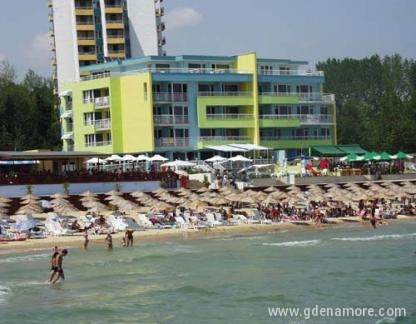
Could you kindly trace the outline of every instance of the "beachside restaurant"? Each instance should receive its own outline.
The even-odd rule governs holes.
[[[20,185],[43,184],[79,183],[102,182],[146,181],[164,181],[169,186],[176,187],[176,182],[179,176],[169,169],[165,170],[161,170],[158,168],[126,168],[122,169],[123,164],[119,163],[117,168],[106,168],[105,166],[110,161],[106,161],[104,156],[98,157],[96,152],[69,152],[47,151],[26,151],[22,152],[10,151],[5,152],[0,152],[0,185]]]
[[[413,156],[402,151],[392,155],[386,152],[379,153],[375,152],[369,152],[363,149],[358,145],[339,145],[337,146],[316,146],[311,148],[312,153],[320,156],[321,161],[325,159],[331,159],[330,171],[331,175],[338,176],[352,176],[371,175],[394,174],[400,174],[404,172],[405,168],[405,161],[411,161]]]

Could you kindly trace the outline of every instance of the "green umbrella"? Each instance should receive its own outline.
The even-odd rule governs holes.
[[[389,161],[393,158],[392,157],[389,153],[385,152],[381,153],[381,154],[374,157],[375,160],[385,161]]]
[[[375,152],[368,152],[364,154],[363,159],[365,161],[372,161],[379,155]]]
[[[398,159],[401,160],[405,159],[409,159],[413,158],[413,156],[405,153],[401,151],[391,157],[394,159]]]
[[[351,153],[346,156],[340,158],[341,161],[352,162],[361,161],[364,159],[360,156],[356,156],[358,155],[354,153]]]

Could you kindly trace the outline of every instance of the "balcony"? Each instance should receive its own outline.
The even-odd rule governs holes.
[[[180,115],[182,116],[168,115],[154,115],[153,119],[155,125],[172,125],[183,124],[187,124],[189,123],[188,116]]]
[[[102,72],[104,73],[99,73],[86,76],[80,78],[81,81],[86,81],[99,79],[103,78],[107,78],[111,77],[111,73],[109,72]]]
[[[61,115],[60,113],[60,118],[72,118],[73,114],[72,108],[72,104],[71,107],[66,110],[62,111]],[[67,106],[68,108],[68,105]]]
[[[102,131],[106,130],[106,131],[111,129],[111,119],[99,119],[101,120],[96,120],[95,119],[94,124],[96,131]]]
[[[260,145],[265,146],[272,148],[278,149],[282,148],[286,149],[291,148],[296,149],[300,149],[312,146],[321,145],[333,145],[333,140],[331,136],[315,136],[312,135],[308,136],[260,136]]]
[[[334,124],[334,115],[321,115],[305,114],[299,115],[293,114],[287,115],[265,114],[260,114],[260,120],[266,123],[271,120],[276,121],[287,121],[296,120],[300,122],[300,124],[312,125],[329,124]]]
[[[211,142],[214,141],[225,141],[238,142],[251,140],[249,136],[201,136],[199,137],[200,141],[208,142],[207,141]]]
[[[97,109],[103,109],[108,108],[110,107],[110,103],[109,96],[103,96],[105,97],[100,97],[94,98],[94,108]]]
[[[301,70],[263,70],[265,71],[259,70],[258,73],[259,75],[263,75],[284,76],[324,76],[324,72],[322,71]]]
[[[246,91],[227,91],[229,92],[224,91],[214,92],[216,91],[208,92],[200,92],[199,91],[198,96],[207,96],[211,97],[216,96],[226,96],[237,97],[241,96],[246,97],[250,97],[254,94],[252,92]]]
[[[88,147],[98,147],[112,145],[112,141],[98,141],[94,142],[91,142],[85,143],[85,146]]]
[[[253,114],[206,114],[207,120],[253,120]]]
[[[169,137],[165,137],[163,138],[159,138],[155,139],[155,146],[160,147],[188,147],[189,145],[189,138],[184,138],[186,137],[180,138]]]
[[[165,102],[186,102],[187,100],[187,93],[177,92],[172,92],[174,93],[168,92],[153,92],[153,101],[158,103]]]

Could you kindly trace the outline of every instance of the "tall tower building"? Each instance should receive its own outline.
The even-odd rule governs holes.
[[[161,0],[48,0],[48,5],[50,9],[49,19],[50,23],[51,49],[53,53],[52,64],[56,90],[61,89],[63,84],[80,80],[85,73],[80,72],[80,67],[100,63],[108,62],[113,60],[133,57],[153,55],[165,55],[163,48],[165,41],[163,34],[165,27],[162,18],[164,11]]]

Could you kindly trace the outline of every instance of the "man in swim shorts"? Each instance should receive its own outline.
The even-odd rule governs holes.
[[[65,279],[64,272],[62,267],[63,257],[67,255],[68,253],[67,249],[62,249],[62,250],[58,252],[54,252],[51,259],[51,270],[50,275],[48,281],[54,284],[55,283],[60,279],[64,280]]]

